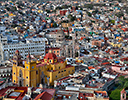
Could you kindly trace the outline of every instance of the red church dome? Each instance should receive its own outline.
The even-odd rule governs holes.
[[[54,53],[53,54],[51,50],[48,51],[50,52],[46,54],[44,58],[45,59],[46,59],[48,63],[50,59],[51,60],[54,61],[51,63],[54,63],[55,59],[57,62],[57,57]]]
[[[44,58],[45,59],[49,59],[47,60],[52,59],[57,59],[57,57],[54,53],[50,53],[50,52],[46,54]]]

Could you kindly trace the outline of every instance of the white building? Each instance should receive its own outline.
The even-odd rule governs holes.
[[[24,40],[26,40],[26,43],[21,42],[17,43],[2,43],[1,41],[0,46],[0,61],[3,61],[8,60],[12,58],[16,50],[19,50],[20,53],[25,59],[28,54],[28,50],[29,51],[31,55],[40,55],[44,56],[45,54],[45,43],[46,43],[48,42],[46,38],[28,38]]]
[[[4,26],[0,26],[0,34],[5,34],[5,31],[6,27]]]

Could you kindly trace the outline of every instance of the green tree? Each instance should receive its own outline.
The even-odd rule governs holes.
[[[57,27],[57,24],[55,23],[52,25],[55,27]]]
[[[118,77],[119,81],[117,82],[119,83],[117,88],[115,90],[111,92],[110,96],[110,100],[120,100],[120,93],[124,87],[125,88],[128,87],[128,79],[123,76]]]
[[[91,17],[93,15],[89,12],[87,12],[88,16]]]
[[[119,79],[120,88],[124,88],[124,83],[126,87],[126,84],[128,83],[128,79],[123,76],[121,76],[118,78]],[[125,83],[126,83],[126,84]]]
[[[115,24],[115,20],[111,20],[111,23]]]
[[[110,96],[110,100],[120,100],[120,93],[122,89],[115,89],[115,90],[111,92]]]
[[[124,88],[128,87],[128,82],[127,80],[124,84]]]

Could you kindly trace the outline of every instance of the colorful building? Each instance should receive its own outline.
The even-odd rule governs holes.
[[[61,56],[60,55],[60,48],[56,47],[49,47],[45,49],[45,54],[49,52],[49,50],[52,50],[54,54],[56,54],[57,57]]]
[[[114,47],[120,47],[118,48],[122,47],[122,44],[121,43],[119,44],[114,43],[110,42],[110,44]]]
[[[12,76],[12,82],[18,84],[20,86],[29,86],[29,87],[33,86],[35,87],[41,83],[42,84],[54,85],[54,80],[56,80],[63,77],[70,75],[68,74],[73,74],[75,71],[75,67],[70,65],[67,65],[67,62],[62,60],[62,59],[57,58],[57,57],[54,53],[53,54],[51,50],[45,55],[44,59],[37,61],[32,60],[29,53],[29,56],[28,54],[26,61],[22,60],[22,56],[20,54],[18,50],[17,49],[13,58]]]
[[[32,87],[33,88],[27,87],[19,87],[9,86],[0,90],[0,100],[54,100],[55,93],[55,89],[50,89],[44,88],[38,87],[40,88]]]

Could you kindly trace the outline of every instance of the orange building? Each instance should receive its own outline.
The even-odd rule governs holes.
[[[92,40],[92,45],[97,45],[95,46],[101,47],[102,40]]]

